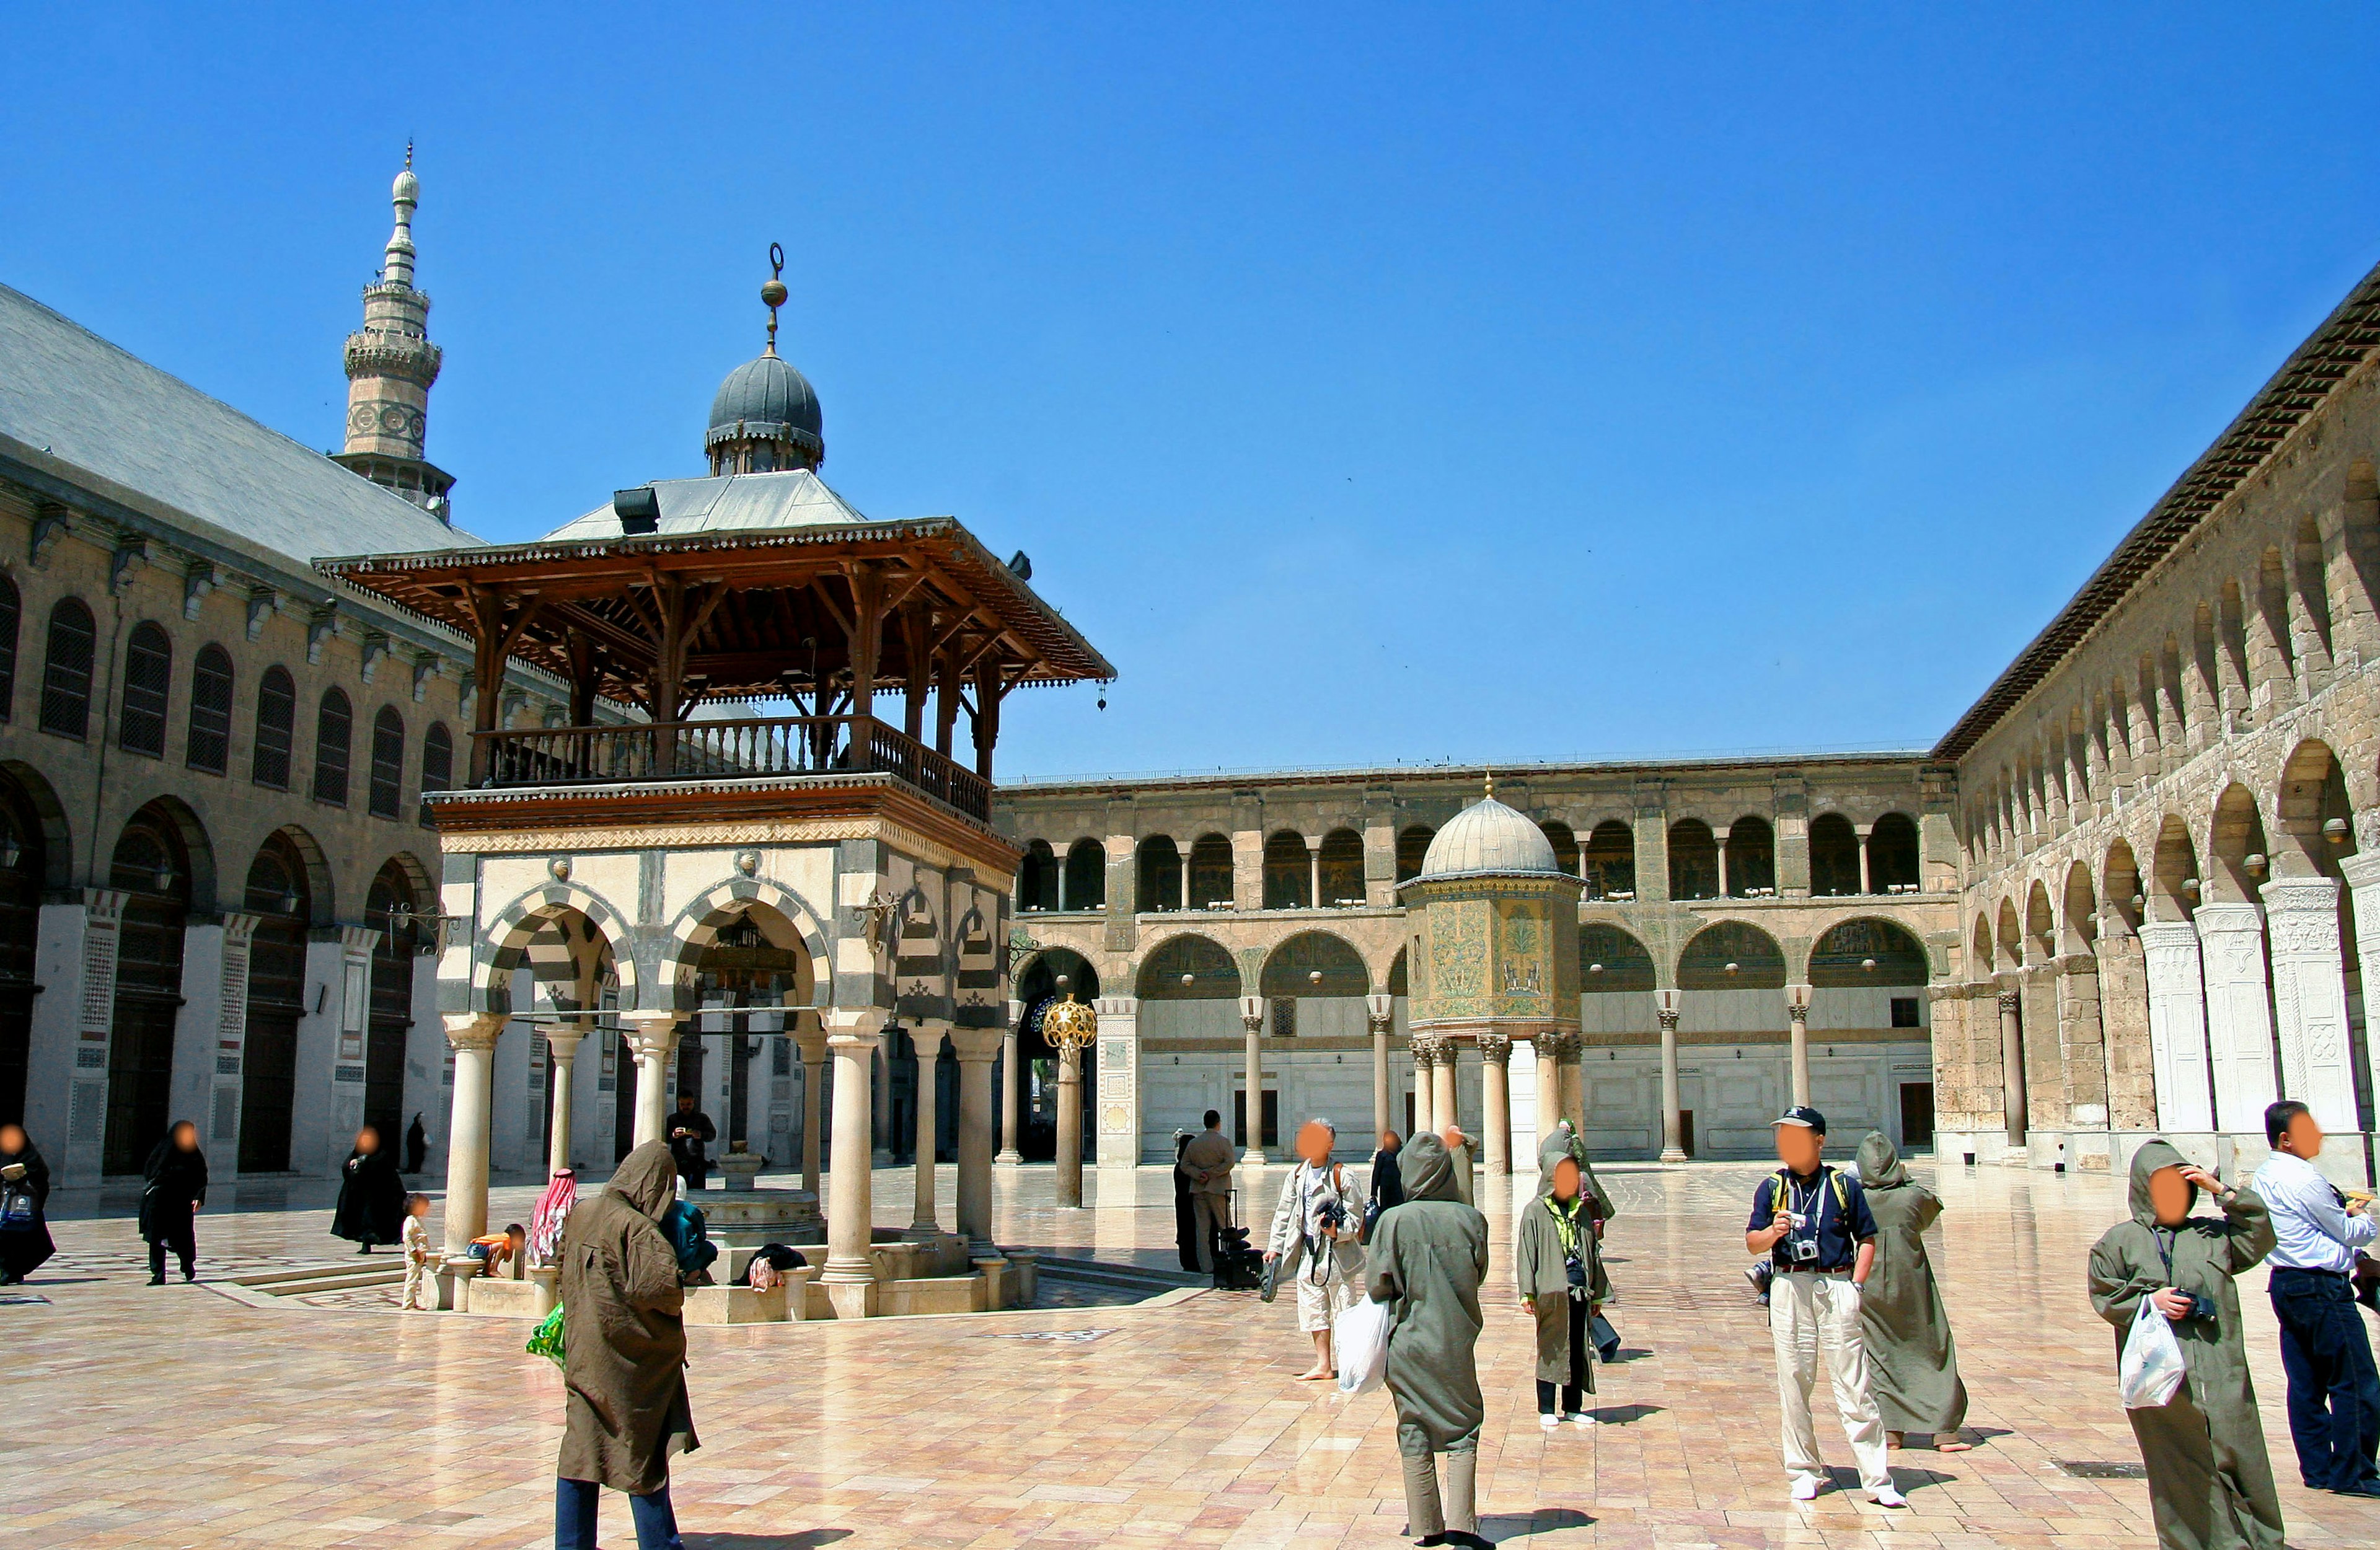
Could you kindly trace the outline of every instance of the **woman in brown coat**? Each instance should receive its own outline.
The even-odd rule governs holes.
[[[653,1140],[629,1153],[599,1197],[577,1205],[568,1219],[559,1260],[565,1344],[565,1430],[557,1467],[555,1550],[595,1550],[597,1505],[601,1485],[629,1494],[639,1550],[678,1550],[681,1545],[668,1493],[668,1456],[698,1447],[684,1374],[686,1345],[681,1315],[684,1296],[675,1253],[659,1225],[675,1200],[676,1166],[665,1143]]]

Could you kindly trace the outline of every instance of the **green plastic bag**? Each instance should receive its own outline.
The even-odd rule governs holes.
[[[546,1356],[559,1367],[565,1365],[565,1354],[564,1337],[564,1308],[558,1303],[540,1322],[528,1341],[525,1349],[528,1354]]]

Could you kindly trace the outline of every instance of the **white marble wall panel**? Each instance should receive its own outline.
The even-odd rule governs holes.
[[[2307,1104],[2317,1123],[2330,1132],[2357,1130],[2355,1079],[2349,1033],[2338,906],[2339,885],[2331,878],[2317,877],[2274,878],[2264,886],[2277,1031],[2285,1088],[2291,1097]]]
[[[2207,1056],[2204,988],[2198,931],[2190,922],[2144,922],[2139,929],[2145,963],[2149,1001],[2148,1010],[2159,1127],[2179,1132],[2209,1132],[2215,1128]]]
[[[2227,1132],[2262,1133],[2264,1109],[2277,1097],[2273,1055],[2273,1032],[2262,913],[2253,903],[2233,902],[2202,904],[2195,914],[2206,993],[2207,1022],[2217,1128]]]

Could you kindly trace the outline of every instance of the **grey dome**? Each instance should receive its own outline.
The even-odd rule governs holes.
[[[816,394],[803,374],[775,354],[765,354],[735,369],[724,380],[715,395],[705,437],[706,450],[731,441],[777,441],[793,443],[813,462],[823,460],[822,414]]]
[[[1490,873],[1561,873],[1553,847],[1538,826],[1524,815],[1489,796],[1465,808],[1434,836],[1425,855],[1417,881],[1439,877]]]

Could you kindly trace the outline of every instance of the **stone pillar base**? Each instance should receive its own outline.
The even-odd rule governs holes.
[[[1024,1166],[1024,1161],[1020,1153],[1013,1148],[1004,1148],[997,1154],[994,1160],[995,1166],[1005,1168],[1014,1168]]]
[[[1683,1163],[1691,1160],[1687,1153],[1679,1148],[1666,1148],[1660,1153],[1658,1160],[1664,1164],[1676,1163]]]
[[[465,1257],[450,1257],[443,1260],[434,1277],[437,1288],[436,1307],[442,1311],[459,1311],[468,1305],[468,1283],[477,1277],[481,1267],[480,1262]]]
[[[1006,1258],[996,1255],[973,1257],[970,1262],[974,1270],[984,1278],[984,1311],[997,1311],[1008,1305],[1009,1288],[1006,1279],[1007,1264]]]
[[[878,1307],[877,1283],[871,1280],[844,1282],[828,1281],[821,1285],[834,1317],[839,1320],[866,1318],[876,1314]]]

